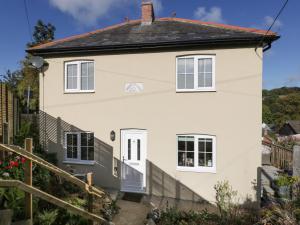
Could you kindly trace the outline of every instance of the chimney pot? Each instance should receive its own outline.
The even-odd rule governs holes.
[[[154,10],[152,1],[146,1],[142,3],[142,25],[151,25],[152,23],[155,19]]]

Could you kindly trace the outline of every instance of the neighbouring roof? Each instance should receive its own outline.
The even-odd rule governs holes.
[[[296,134],[300,134],[300,120],[292,120],[285,122],[290,125],[290,126],[294,131]]]
[[[201,21],[176,18],[161,18],[153,21],[151,25],[141,25],[141,20],[135,20],[126,22],[87,33],[56,40],[27,49],[27,51],[33,54],[46,54],[88,51],[107,51],[120,50],[143,49],[147,48],[151,49],[155,48],[208,45],[221,45],[228,44],[233,45],[250,44],[255,45],[259,44],[262,46],[266,45],[279,38],[277,34],[270,31],[266,36],[266,31],[252,28],[247,28]],[[264,36],[264,43],[260,42]]]

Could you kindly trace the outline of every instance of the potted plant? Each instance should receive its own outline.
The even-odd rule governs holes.
[[[24,193],[16,188],[0,188],[0,225],[10,225],[12,220],[13,212],[14,210],[18,214],[24,198]],[[14,179],[19,180],[23,180],[24,178],[23,164],[27,161],[25,158],[10,154],[4,161],[0,161],[0,179],[5,180]]]
[[[6,189],[0,188],[0,221],[0,225],[10,225],[12,220],[13,212],[13,210],[9,209],[9,199],[8,194]]]
[[[286,175],[282,175],[278,177],[279,178],[275,180],[275,184],[277,188],[277,193],[279,196],[280,197],[284,199],[290,199],[291,197],[291,188],[293,184],[297,181],[297,178],[295,177],[290,176]]]

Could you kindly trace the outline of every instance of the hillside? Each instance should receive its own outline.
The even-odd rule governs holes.
[[[300,120],[300,87],[283,87],[279,88],[270,90],[263,90],[262,94],[263,96],[263,122],[270,124],[274,124],[277,128],[281,125],[287,120]]]

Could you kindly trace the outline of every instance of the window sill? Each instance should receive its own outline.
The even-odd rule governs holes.
[[[85,94],[90,93],[95,93],[95,90],[80,91],[80,90],[73,91],[69,91],[65,90],[64,93],[65,94],[80,94],[84,93],[82,94],[87,93]]]
[[[183,93],[187,92],[185,93],[200,92],[216,92],[216,89],[214,88],[212,89],[176,89],[176,93]]]
[[[96,162],[94,161],[89,161],[79,160],[77,161],[73,160],[75,161],[70,160],[66,160],[62,162],[65,164],[71,164],[86,165],[95,165]]]
[[[191,167],[181,167],[177,166],[176,170],[178,171],[185,172],[190,172],[205,173],[214,173],[215,175],[216,171],[216,168],[212,167],[213,168],[205,167],[201,167],[197,168]]]

